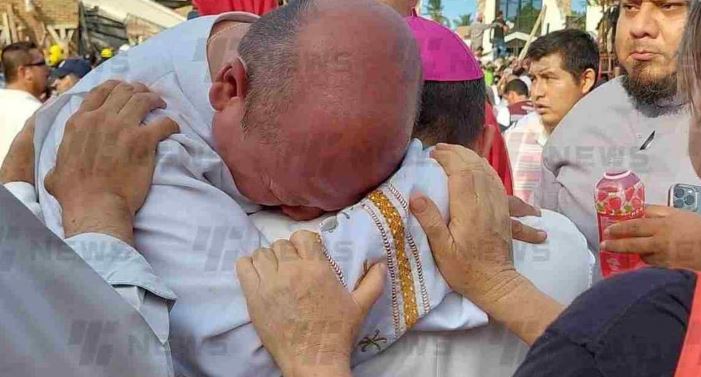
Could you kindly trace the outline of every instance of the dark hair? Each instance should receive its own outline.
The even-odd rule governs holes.
[[[560,54],[563,64],[562,68],[571,74],[577,82],[579,82],[581,74],[588,69],[592,69],[597,74],[599,66],[599,50],[597,45],[593,38],[587,33],[583,31],[572,29],[563,30],[552,32],[535,40],[527,51],[526,58],[531,60],[536,61],[553,54]]]
[[[421,99],[421,107],[417,124],[414,130],[413,137],[421,139],[425,146],[441,143],[457,144],[469,147],[475,142],[484,128],[485,116],[486,86],[483,79],[469,81],[449,82],[425,81]]]
[[[245,106],[246,112],[245,120],[255,109],[257,118],[281,113],[285,105],[291,101],[292,80],[293,76],[290,71],[294,69],[294,63],[296,59],[296,52],[295,39],[298,31],[305,21],[316,8],[314,0],[293,0],[286,5],[268,13],[252,25],[239,44],[238,51],[241,58],[246,65],[248,83],[248,93]],[[250,106],[254,102],[256,106]],[[246,125],[244,120],[244,130]]]
[[[32,42],[18,42],[10,44],[3,48],[0,57],[6,82],[11,83],[15,82],[18,78],[18,71],[20,67],[31,63],[31,56],[30,51],[38,49],[36,44]]]
[[[506,84],[504,91],[504,93],[514,92],[519,95],[526,96],[530,95],[529,94],[528,86],[521,80],[519,79],[515,79],[510,81]]]

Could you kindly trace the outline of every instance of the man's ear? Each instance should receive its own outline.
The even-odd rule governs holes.
[[[214,79],[209,95],[212,107],[217,111],[222,111],[229,103],[232,99],[244,100],[247,94],[247,78],[246,67],[238,57],[235,61],[222,67]]]
[[[593,69],[589,68],[582,73],[580,77],[580,84],[582,96],[588,94],[593,88],[596,82],[596,73]]]
[[[20,66],[17,70],[17,75],[16,77],[22,81],[24,81],[27,79],[27,75],[31,75],[31,70],[27,68],[29,67],[24,66]]]

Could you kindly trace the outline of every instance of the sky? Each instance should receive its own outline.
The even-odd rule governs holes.
[[[476,10],[477,0],[443,0],[444,14],[448,19],[453,20],[457,18],[463,14],[475,14]],[[424,4],[428,1],[423,1]]]
[[[464,14],[475,14],[477,5],[477,0],[442,0],[444,9],[443,13],[451,21]],[[584,8],[584,0],[571,0],[573,5],[573,9],[580,10]],[[428,0],[424,0],[422,3],[424,9]]]

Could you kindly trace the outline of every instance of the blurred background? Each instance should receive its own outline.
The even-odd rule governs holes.
[[[49,66],[56,67],[68,57],[82,57],[94,66],[164,30],[194,17],[236,10],[262,14],[284,4],[288,0],[0,0],[0,48],[18,41],[32,41],[44,52]],[[601,53],[601,73],[613,77],[616,60],[611,47],[617,13],[618,0],[420,0],[417,5],[418,12],[455,30],[470,45],[470,28],[480,14],[485,25],[495,22],[499,11],[510,28],[504,37],[507,56],[518,57],[533,39],[553,31],[569,28],[584,30],[592,34],[598,41]],[[494,60],[492,52],[494,35],[488,31],[483,37],[483,50],[479,57],[483,64]],[[0,88],[4,80],[0,74]]]

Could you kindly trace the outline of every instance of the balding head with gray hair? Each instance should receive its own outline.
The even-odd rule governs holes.
[[[251,27],[238,48],[243,67],[245,74],[235,86],[240,93],[235,101],[218,101],[224,104],[215,115],[215,133],[220,152],[230,168],[239,188],[248,197],[261,204],[282,206],[293,217],[310,217],[293,215],[291,208],[312,208],[323,211],[333,211],[352,204],[387,178],[399,164],[408,145],[417,114],[422,82],[420,58],[415,40],[405,22],[392,8],[373,0],[293,0],[289,4],[263,16]]]
[[[294,0],[287,5],[269,13],[251,26],[248,32],[239,45],[239,54],[246,66],[248,80],[250,89],[246,101],[246,117],[260,117],[265,118],[271,114],[279,114],[292,99],[292,87],[291,82],[295,77],[296,63],[299,58],[296,37],[304,22],[317,13],[314,0]],[[242,126],[246,129],[246,123]]]

